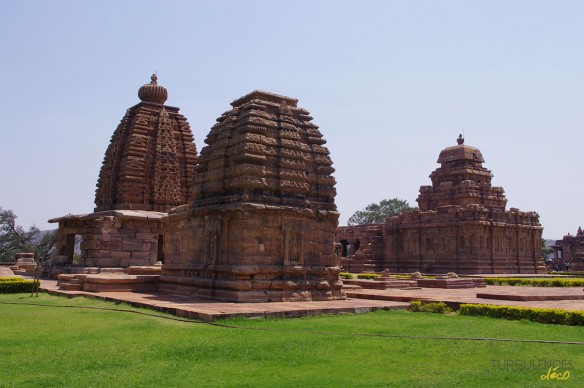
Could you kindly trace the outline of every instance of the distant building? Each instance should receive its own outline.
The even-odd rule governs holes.
[[[479,149],[464,144],[464,139],[460,135],[457,145],[448,147],[441,151],[438,160],[441,166],[431,173],[432,186],[422,186],[417,199],[419,210],[405,212],[395,217],[388,218],[384,224],[353,227],[339,227],[335,239],[345,246],[359,244],[359,249],[354,250],[343,259],[343,264],[355,265],[360,255],[379,270],[386,268],[393,272],[412,272],[441,273],[454,272],[462,274],[529,273],[546,273],[541,250],[541,238],[542,230],[537,212],[524,212],[514,208],[506,210],[506,200],[503,188],[491,186],[492,172],[481,165],[485,161]]]
[[[553,252],[552,269],[562,271],[570,270],[571,271],[584,271],[584,232],[580,226],[575,236],[569,235],[564,236],[562,240],[557,240],[552,247]]]

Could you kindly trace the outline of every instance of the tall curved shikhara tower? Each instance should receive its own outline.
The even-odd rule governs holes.
[[[157,76],[153,75],[150,82],[139,89],[138,94],[141,102],[129,108],[113,134],[105,155],[97,184],[94,212],[89,214],[69,215],[48,221],[59,224],[54,262],[65,267],[73,263],[76,241],[80,241],[81,259],[79,264],[92,267],[122,267],[152,265],[165,259],[162,253],[164,237],[161,231],[161,220],[171,208],[189,202],[192,198],[192,185],[197,154],[192,132],[187,121],[178,108],[165,105],[168,95],[166,88],[157,84]]]
[[[168,95],[166,88],[157,84],[157,78],[154,74],[150,83],[141,87],[138,92],[141,102],[128,110],[112,136],[110,144],[106,151],[98,180],[95,201],[96,206],[95,211],[114,210],[142,210],[166,212],[171,208],[188,202],[191,198],[191,190],[194,168],[197,158],[197,152],[190,127],[184,116],[178,113],[178,108],[164,105]]]
[[[161,283],[161,290],[242,302],[260,301],[344,299],[337,258],[334,253],[334,235],[339,216],[334,200],[336,194],[332,163],[324,138],[307,111],[298,107],[296,99],[261,91],[255,91],[232,102],[232,109],[219,117],[207,137],[195,170],[193,202],[172,212],[164,221],[164,233],[168,238],[165,244],[165,261]]]

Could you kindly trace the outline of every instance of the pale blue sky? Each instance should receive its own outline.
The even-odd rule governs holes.
[[[342,225],[354,211],[385,198],[400,197],[414,204],[420,186],[429,184],[440,149],[454,144],[458,133],[464,131],[467,144],[480,148],[494,176],[493,185],[505,187],[509,207],[540,212],[545,238],[559,238],[584,224],[584,181],[581,174],[584,118],[584,1],[493,1],[315,1],[36,1],[0,0],[0,134],[0,206],[15,211],[22,225],[48,228],[47,218],[93,211],[95,184],[109,139],[127,109],[139,102],[136,91],[158,70],[159,82],[169,90],[168,104],[179,107],[192,126],[198,150],[215,119],[230,107],[229,102],[257,88],[297,98],[300,106],[310,111],[328,141],[336,172],[339,210]]]

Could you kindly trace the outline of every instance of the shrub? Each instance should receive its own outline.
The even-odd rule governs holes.
[[[24,281],[24,278],[16,276],[14,277],[10,277],[0,278],[0,283],[5,282],[17,282]]]
[[[550,324],[559,324],[579,326],[584,326],[584,311],[569,311],[558,309],[536,308],[509,306],[502,306],[479,304],[462,304],[457,312],[461,315],[478,316],[484,316],[496,318],[501,318],[511,320],[527,320],[535,322]]]
[[[428,302],[424,303],[420,301],[411,301],[408,310],[415,312],[426,312],[442,314],[453,312],[451,308],[443,302]]]
[[[354,277],[353,275],[347,272],[342,272],[338,275],[342,278],[347,279],[353,279]]]
[[[371,273],[362,273],[357,275],[357,278],[362,279],[372,279],[380,276],[379,274]]]
[[[584,277],[584,271],[566,271],[562,272],[558,271],[552,271],[548,273],[554,275],[567,275],[579,277]]]
[[[28,293],[33,292],[33,289],[35,282],[34,280],[25,280],[21,279],[21,280],[8,281],[4,281],[0,282],[0,294],[17,293]]]
[[[547,287],[580,287],[584,286],[584,279],[562,278],[543,279],[527,278],[495,278],[484,278],[485,284],[492,285],[524,286]]]

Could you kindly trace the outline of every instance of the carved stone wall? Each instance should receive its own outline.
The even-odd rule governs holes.
[[[334,233],[338,223],[338,214],[334,200],[336,193],[331,159],[323,137],[307,111],[297,106],[297,100],[261,91],[255,91],[231,103],[234,108],[223,114],[208,134],[197,165],[193,190],[194,200],[187,206],[182,206],[171,212],[164,222],[164,233],[172,239],[165,244],[165,263],[161,280],[161,290],[242,302],[261,301],[341,299],[345,297],[339,277],[338,259],[334,253]]]
[[[519,212],[516,208],[504,213],[504,218],[496,221],[489,217],[488,211],[477,205],[467,205],[466,207],[452,206],[442,207],[436,212],[410,212],[388,219],[384,227],[385,255],[385,266],[395,272],[410,272],[419,271],[427,273],[441,273],[454,272],[462,274],[529,273],[546,272],[541,255],[541,230],[537,214],[533,212]]]
[[[499,273],[546,273],[541,250],[541,238],[542,230],[537,212],[523,212],[513,208],[505,211],[506,201],[503,188],[491,186],[492,173],[482,166],[483,156],[477,148],[464,145],[464,139],[459,136],[458,145],[446,148],[440,154],[438,160],[441,166],[430,174],[432,186],[421,186],[418,200],[419,210],[406,212],[386,220],[383,226],[383,267],[393,272],[412,272],[441,273],[454,272],[462,274]],[[337,233],[337,242],[347,232]]]
[[[576,234],[577,235],[565,235],[562,240],[557,240],[552,248],[554,255],[552,262],[551,269],[563,271],[569,270],[570,271],[584,271],[584,233],[580,226]]]
[[[381,224],[369,224],[344,227],[339,227],[336,232],[336,241],[341,245],[340,250],[341,263],[344,271],[357,273],[362,272],[383,271],[384,260],[383,229]]]
[[[163,259],[162,252],[158,244],[162,242],[160,220],[165,213],[126,211],[108,211],[84,215],[73,215],[50,220],[48,222],[59,223],[55,246],[56,253],[53,260],[57,266],[65,266],[74,264],[91,267],[120,267],[153,265],[158,261]],[[80,259],[78,263],[73,263],[75,245],[79,245]]]

